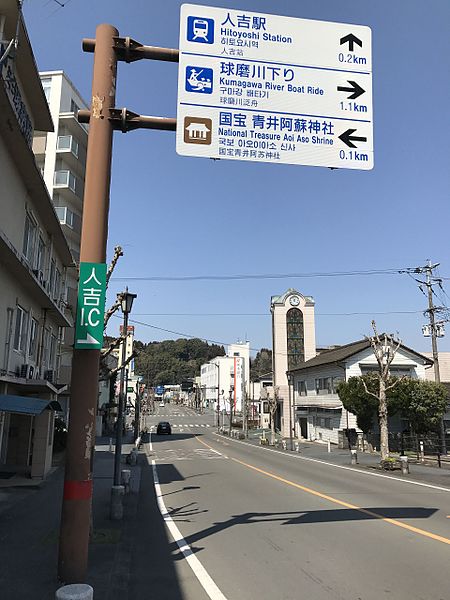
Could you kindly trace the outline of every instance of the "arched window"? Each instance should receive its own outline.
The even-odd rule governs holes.
[[[286,317],[287,337],[288,370],[290,370],[295,368],[305,361],[304,352],[304,330],[303,315],[301,310],[297,308],[291,308],[287,313]]]

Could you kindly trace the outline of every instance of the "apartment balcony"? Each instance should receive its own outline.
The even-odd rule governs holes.
[[[78,122],[77,115],[73,112],[59,113],[59,121],[68,131],[81,140],[85,140],[87,143],[88,130],[87,126]]]
[[[72,135],[62,135],[58,137],[56,150],[58,157],[62,159],[72,171],[79,171],[81,168],[83,171],[86,166],[80,163],[80,150],[78,140]]]
[[[76,242],[77,242],[79,246],[81,234],[81,217],[65,206],[56,206],[55,210],[61,224],[63,230],[66,237],[67,238]]]
[[[57,170],[54,174],[54,189],[60,193],[61,197],[68,201],[73,203],[81,209],[82,207],[82,181],[70,170]]]

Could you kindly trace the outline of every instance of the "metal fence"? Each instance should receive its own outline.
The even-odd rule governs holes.
[[[417,434],[393,433],[389,433],[389,450],[392,452],[398,452],[402,454],[409,454],[417,457],[417,460],[437,460],[440,467],[442,462],[450,463],[450,455],[442,455],[440,438],[437,433]],[[372,447],[380,449],[380,435],[372,433],[365,436],[367,441]],[[445,438],[447,451],[450,452],[450,436],[448,433]]]

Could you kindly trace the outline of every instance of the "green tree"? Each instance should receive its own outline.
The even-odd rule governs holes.
[[[205,363],[217,356],[223,356],[225,352],[223,346],[215,344],[209,344],[199,339],[189,339],[167,340],[159,342],[151,342],[147,344],[139,342],[139,353],[135,363],[136,373],[143,376],[151,385],[166,384],[178,384],[187,379],[192,378],[199,374],[201,364]]]
[[[251,381],[255,381],[257,379],[262,375],[272,372],[272,350],[266,348],[262,348],[250,362],[250,377]]]
[[[405,379],[400,382],[398,388],[398,395],[396,399],[398,407],[403,417],[409,420],[412,430],[418,434],[422,434],[438,430],[440,422],[447,408],[448,398],[446,389],[442,384],[429,381],[413,379]]]
[[[350,377],[348,381],[339,381],[337,388],[337,392],[342,403],[345,409],[355,415],[357,419],[357,425],[366,434],[372,430],[374,422],[376,418],[378,404],[376,398],[365,391],[362,379],[364,378],[368,389],[375,393],[377,382],[377,378],[373,375],[369,374],[362,377]]]

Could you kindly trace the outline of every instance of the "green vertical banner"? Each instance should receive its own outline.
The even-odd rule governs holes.
[[[80,267],[77,310],[74,347],[77,349],[101,349],[103,344],[104,317],[106,294],[106,281],[107,265],[104,263],[90,263],[82,262]]]

